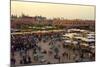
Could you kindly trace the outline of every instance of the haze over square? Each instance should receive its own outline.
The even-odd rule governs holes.
[[[14,1],[12,1],[11,4],[11,14],[15,15],[20,16],[23,14],[30,16],[43,16],[49,18],[59,18],[57,17],[61,18],[62,16],[62,18],[71,19],[85,19],[94,20],[95,18],[95,7],[94,6],[90,6],[76,5],[62,4],[58,4],[44,3],[29,2],[24,2],[18,1],[20,2],[16,1],[18,2]]]

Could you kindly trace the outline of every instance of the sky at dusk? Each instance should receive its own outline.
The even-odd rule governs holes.
[[[95,18],[95,6],[91,6],[77,5],[62,4],[45,3],[41,3],[33,2],[26,2],[22,1],[24,2],[20,1],[11,1],[11,14],[15,15],[20,16],[23,14],[30,16],[43,16],[49,18],[59,18],[57,17],[61,18],[62,17],[68,19],[83,19],[94,20]]]

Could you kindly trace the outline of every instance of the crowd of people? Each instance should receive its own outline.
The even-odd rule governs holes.
[[[64,45],[64,41],[60,38],[62,34],[65,34],[63,33],[54,33],[50,34],[25,34],[15,35],[11,35],[11,64],[14,65],[20,65],[35,64],[44,64],[59,63],[71,62],[75,62],[81,59],[80,58],[82,55],[83,57],[83,53],[80,57],[79,53],[80,55],[79,51],[74,50],[70,49],[66,49],[66,46],[62,46]]]

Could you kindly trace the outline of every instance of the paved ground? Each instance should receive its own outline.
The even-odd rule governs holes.
[[[46,50],[47,52],[47,54],[44,54],[44,60],[45,60],[47,61],[43,62],[43,64],[47,64],[48,62],[51,63],[63,63],[67,62],[65,63],[71,62],[75,62],[76,59],[79,59],[79,53],[76,51],[72,51],[74,50],[68,49],[66,47],[66,49],[62,47],[62,42],[57,41],[55,44],[57,48],[58,46],[59,49],[59,53],[58,54],[60,57],[60,61],[59,59],[55,59],[54,57],[55,53],[52,49],[51,51],[49,44],[48,46],[49,42],[49,41],[44,43],[44,41],[43,43],[42,41],[37,44],[37,45],[43,48],[42,49],[42,50]],[[33,52],[32,54],[33,50],[31,48],[28,52],[30,57],[31,57],[32,64],[40,64],[40,63],[35,61],[33,58]],[[20,65],[20,59],[21,61],[20,54],[19,52],[15,52],[16,64],[16,65]],[[63,57],[62,55],[65,51],[68,55],[68,56]],[[49,52],[50,50],[52,53],[51,55]],[[76,55],[77,55],[77,56],[76,57]],[[74,58],[75,58],[75,59],[74,60]]]
[[[32,62],[32,63],[29,64],[47,64],[62,63],[68,63],[72,62],[70,63],[75,62],[78,60],[78,62],[81,58],[80,57],[80,52],[78,50],[74,50],[67,48],[63,48],[63,41],[58,41],[58,40],[53,42],[53,45],[49,44],[52,40],[50,39],[46,40],[46,42],[42,41],[45,39],[41,39],[43,40],[37,42],[36,45],[39,45],[37,46],[41,47],[41,51],[36,50],[38,51],[37,52],[38,56],[42,56],[41,55],[44,57],[39,58],[38,61],[34,60],[34,56],[37,55],[33,53],[33,49],[29,49],[27,53],[30,57]],[[24,64],[20,64],[20,60],[23,58],[20,56],[20,52],[18,51],[16,51],[14,52],[15,56],[14,57],[16,61],[15,65],[22,65]],[[59,52],[58,53],[59,58],[57,59],[54,58],[54,55],[56,55],[55,50],[54,52],[53,48],[56,48],[54,47],[58,48]],[[90,61],[89,57],[88,59],[88,54],[85,59],[81,59],[85,61]],[[63,56],[64,51],[66,53],[67,54]],[[43,53],[44,49],[46,52],[47,53]]]

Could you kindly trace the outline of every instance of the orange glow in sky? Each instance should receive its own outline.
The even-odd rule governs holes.
[[[11,14],[18,15],[16,16],[21,16],[22,14],[22,13],[26,15],[33,16],[40,15],[48,18],[61,17],[69,19],[87,19],[94,20],[95,18],[95,6],[90,6],[76,5],[62,4],[58,4],[44,3],[30,2],[26,2],[22,1],[24,2],[20,1],[12,1],[11,4]]]

